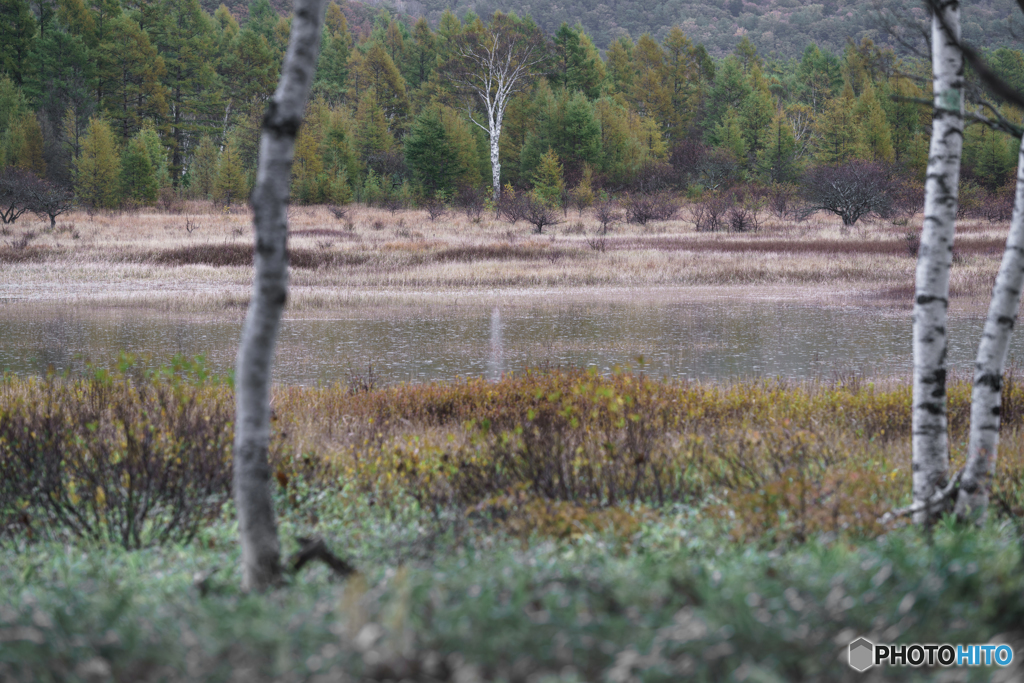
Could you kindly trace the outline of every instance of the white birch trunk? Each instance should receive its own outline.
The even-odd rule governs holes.
[[[960,14],[958,1],[947,1],[936,3],[932,24],[932,49],[934,109],[926,184],[923,231],[916,273],[913,344],[914,362],[912,423],[913,427],[913,496],[915,503],[927,501],[947,483],[949,466],[946,385],[947,325],[949,280],[955,225],[959,173],[963,136],[963,57],[958,45],[960,37]],[[943,506],[928,506],[914,515],[915,523],[931,523],[943,510]],[[954,33],[950,36],[943,23]]]
[[[495,125],[490,126],[489,134],[490,150],[490,155],[492,170],[492,198],[496,204],[500,199],[501,187],[500,179],[501,167],[499,155],[499,144],[501,128],[500,121]]]
[[[956,509],[958,519],[983,523],[987,514],[991,482],[996,462],[1001,415],[1001,399],[1002,379],[1011,335],[1016,321],[1021,299],[1021,289],[1024,284],[1024,145],[1019,154],[1016,194],[1010,229],[1004,254],[994,287],[985,326],[976,361],[972,399],[968,457],[961,480]]]
[[[270,405],[271,371],[281,315],[287,299],[288,258],[287,253],[287,212],[295,141],[312,84],[327,0],[296,0],[289,47],[282,67],[281,80],[264,116],[256,184],[252,196],[255,230],[255,269],[252,295],[236,360],[236,413],[233,464],[234,494],[238,512],[242,554],[242,590],[262,590],[280,580],[280,552],[271,494],[270,471],[267,456],[270,432]]]
[[[469,111],[469,120],[488,134],[492,172],[492,197],[497,204],[501,193],[499,145],[505,109],[513,96],[526,88],[544,59],[545,52],[542,38],[534,26],[533,35],[524,34],[507,16],[496,14],[491,26],[478,35],[473,34],[455,48],[461,62],[450,75],[482,104],[487,116],[486,123],[478,122]]]

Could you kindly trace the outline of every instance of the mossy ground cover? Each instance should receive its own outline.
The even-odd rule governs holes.
[[[860,680],[844,661],[847,643],[861,634],[876,642],[1010,643],[1024,653],[1024,575],[1020,548],[1022,387],[1007,382],[1003,448],[993,511],[984,530],[962,529],[946,521],[930,531],[878,524],[880,513],[907,502],[909,489],[909,391],[861,382],[800,384],[769,381],[716,385],[663,381],[626,373],[606,377],[575,371],[528,372],[491,383],[475,380],[419,385],[280,388],[274,393],[273,482],[285,553],[297,550],[297,538],[318,534],[359,572],[343,579],[316,565],[265,596],[240,595],[235,521],[228,491],[231,386],[185,364],[153,376],[127,368],[82,378],[5,379],[0,387],[0,509],[3,526],[0,572],[0,680],[196,680],[721,681]],[[871,680],[1012,680],[1009,670],[872,669]],[[950,391],[954,456],[962,459],[970,387],[957,383]]]

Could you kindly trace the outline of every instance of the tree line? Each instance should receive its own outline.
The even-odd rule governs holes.
[[[903,57],[865,38],[835,54],[810,43],[799,58],[784,60],[763,56],[747,38],[720,60],[675,25],[660,39],[619,37],[602,53],[582,27],[564,24],[552,35],[544,35],[530,18],[497,14],[486,22],[474,14],[441,13],[435,29],[423,18],[410,25],[382,10],[369,31],[353,34],[341,6],[333,1],[327,9],[312,96],[296,143],[292,201],[301,203],[396,202],[404,205],[451,200],[491,185],[493,165],[482,101],[465,88],[465,42],[501,24],[536,37],[540,56],[524,86],[508,96],[500,131],[500,186],[531,190],[552,203],[574,191],[611,194],[669,189],[697,196],[752,182],[769,185],[797,183],[815,168],[857,160],[880,165],[910,181],[923,183],[930,113],[913,101],[928,97],[929,64]],[[246,200],[255,180],[260,123],[283,59],[292,19],[277,15],[267,0],[253,0],[241,25],[223,5],[211,16],[194,0],[59,0],[55,3],[6,0],[0,69],[0,166],[13,166],[74,191],[79,202],[96,208],[154,204],[161,197],[201,198],[227,204]],[[1008,137],[975,125],[964,134],[964,178],[969,194],[1010,192],[1016,151]],[[990,62],[1011,82],[1024,72],[1024,52],[1002,48],[992,53]],[[1010,105],[1002,104],[1005,116],[1020,118]]]

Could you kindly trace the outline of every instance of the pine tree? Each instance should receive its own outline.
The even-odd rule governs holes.
[[[248,193],[248,183],[244,173],[238,151],[236,141],[231,141],[223,150],[218,166],[217,175],[213,190],[214,201],[220,204],[227,205],[240,201],[244,201]]]
[[[789,120],[780,109],[771,122],[765,145],[758,154],[758,168],[762,175],[774,183],[785,183],[792,182],[796,177],[796,156],[797,144]]]
[[[842,66],[837,57],[827,52],[823,53],[817,46],[812,44],[807,47],[798,66],[795,81],[798,96],[802,102],[810,106],[815,113],[820,113],[829,101],[839,93],[843,86]]]
[[[277,77],[280,70],[280,56],[276,54],[266,37],[247,26],[241,30],[233,40],[229,51],[222,55],[218,70],[232,102],[243,103],[254,101],[263,101],[268,98],[276,86]]]
[[[218,154],[216,147],[208,136],[204,136],[200,141],[195,154],[190,172],[190,183],[189,188],[191,196],[201,199],[208,199],[212,196],[214,184],[217,176]]]
[[[890,126],[894,158],[897,163],[904,165],[915,165],[912,160],[920,156],[920,149],[922,126],[922,114],[926,111],[912,100],[925,97],[920,89],[908,78],[894,78],[889,80],[886,91],[879,93],[879,98],[885,108]],[[925,161],[927,156],[927,151],[925,151]]]
[[[541,158],[534,176],[534,192],[539,200],[550,206],[555,206],[561,203],[564,187],[563,168],[557,154],[550,148]]]
[[[172,185],[168,165],[168,155],[159,135],[152,125],[147,122],[138,135],[146,147],[149,156],[158,190]]]
[[[169,151],[169,172],[175,186],[183,172],[186,155],[201,135],[214,134],[221,127],[224,107],[221,97],[221,82],[216,70],[216,40],[213,22],[200,6],[198,0],[161,0],[166,15],[155,41],[165,62],[165,74],[163,81],[166,88],[165,98],[169,107],[167,139]]]
[[[268,0],[252,0],[248,8],[248,19],[243,28],[250,29],[267,40],[269,45],[274,43],[274,30],[278,21],[279,16],[270,4]]]
[[[134,200],[143,204],[153,204],[157,197],[157,182],[154,175],[149,152],[141,134],[137,134],[129,142],[125,148],[121,158],[120,179],[120,190],[122,200]]]
[[[441,121],[451,148],[455,155],[456,174],[454,180],[456,187],[480,187],[490,172],[487,141],[480,130],[467,122],[461,112],[444,105],[440,106]]]
[[[593,168],[588,164],[584,164],[580,179],[576,186],[572,191],[572,197],[574,205],[579,210],[580,216],[585,209],[593,206],[595,199],[595,194],[593,188]]]
[[[625,93],[631,92],[634,80],[633,51],[634,45],[628,36],[622,36],[611,44],[606,53],[606,65],[608,73],[609,88],[614,92]]]
[[[393,136],[388,129],[387,120],[384,112],[379,105],[374,89],[370,89],[361,97],[356,113],[356,131],[357,145],[360,156],[364,162],[373,154],[391,151],[395,145]]]
[[[666,129],[670,138],[678,142],[685,138],[696,119],[704,97],[706,84],[700,77],[696,51],[692,43],[677,25],[669,31],[663,43],[665,58],[665,78],[671,101],[670,115],[666,123]]]
[[[707,100],[706,125],[710,131],[723,120],[728,109],[740,110],[751,91],[749,80],[743,72],[739,59],[732,54],[724,59],[717,70],[713,86]]]
[[[81,152],[76,161],[74,175],[76,196],[85,204],[99,208],[115,208],[119,202],[120,161],[118,148],[110,125],[101,118],[91,118],[81,143]]]
[[[404,80],[391,57],[380,43],[373,41],[360,60],[350,61],[349,81],[351,89],[353,77],[359,79],[363,88],[373,89],[377,102],[389,124],[389,130],[400,130],[409,109],[409,103]]]
[[[44,142],[42,130],[37,117],[33,113],[28,113],[22,117],[19,126],[19,133],[22,143],[18,156],[17,165],[21,168],[29,171],[40,177],[45,177],[47,166],[44,156]]]
[[[720,124],[715,128],[714,135],[715,144],[729,153],[739,163],[746,164],[748,149],[741,118],[734,108],[728,108]]]
[[[24,81],[30,66],[28,60],[36,34],[36,21],[26,0],[0,0],[0,73],[7,73],[16,84],[21,85]]]
[[[656,119],[660,123],[666,123],[673,118],[671,93],[666,86],[664,55],[659,45],[647,33],[640,37],[633,50],[633,67],[634,77],[630,98],[640,115]]]
[[[438,57],[435,37],[426,20],[421,17],[414,26],[413,33],[413,39],[406,49],[406,59],[403,66],[403,74],[410,90],[415,90],[426,84],[429,80],[437,65]]]
[[[828,101],[820,114],[816,117],[815,126],[818,136],[817,156],[820,163],[832,165],[863,157],[863,152],[857,123],[853,110],[856,103],[851,89],[848,84],[841,95]]]
[[[123,141],[130,139],[141,127],[146,118],[161,117],[167,113],[167,91],[160,79],[166,74],[164,59],[160,56],[147,35],[132,18],[123,14],[110,22],[110,38],[101,44],[100,49],[105,67],[102,76],[104,97],[101,103],[111,121],[111,125]]]
[[[407,164],[422,187],[426,197],[435,197],[440,192],[450,196],[453,191],[453,182],[458,170],[456,154],[452,148],[438,110],[432,107],[425,110],[417,117],[405,141],[405,156]]]
[[[748,154],[755,158],[760,154],[767,144],[767,139],[770,135],[770,127],[775,114],[775,103],[759,65],[756,61],[750,68],[750,92],[741,104],[740,112]]]
[[[307,204],[323,203],[328,197],[330,179],[324,175],[324,166],[322,157],[320,153],[316,130],[310,126],[304,125],[299,131],[296,141],[292,171],[292,197],[296,202]]]
[[[564,86],[570,93],[579,91],[591,99],[598,97],[602,77],[599,58],[587,49],[588,45],[584,42],[585,34],[581,26],[570,28],[567,23],[563,23],[554,38],[557,63],[551,79],[553,84]]]
[[[322,42],[323,47],[320,53],[312,93],[312,97],[321,97],[332,103],[340,103],[344,98],[347,88],[351,38],[344,20],[344,15],[341,15],[342,30],[325,36]]]
[[[348,25],[346,17],[337,2],[332,0],[328,5],[325,15],[324,28],[330,33],[340,33],[344,34],[348,33]]]
[[[595,166],[599,163],[601,150],[601,131],[592,104],[581,91],[577,91],[565,102],[556,142],[560,158],[564,159],[568,171],[574,174],[585,165]]]
[[[858,124],[861,149],[866,160],[890,163],[894,158],[894,153],[890,126],[881,105],[876,96],[872,83],[868,81],[863,84],[863,89],[854,109],[854,114]]]

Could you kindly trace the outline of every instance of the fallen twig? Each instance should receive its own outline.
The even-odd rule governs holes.
[[[338,575],[344,577],[356,572],[355,568],[329,550],[321,537],[305,538],[297,538],[300,544],[300,550],[290,557],[288,563],[292,573],[296,573],[310,561],[319,560],[325,563]]]

